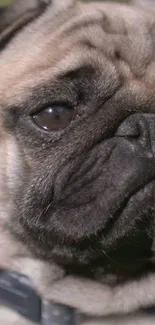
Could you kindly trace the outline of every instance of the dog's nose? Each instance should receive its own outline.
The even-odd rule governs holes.
[[[116,134],[114,135],[117,137],[123,137],[127,138],[132,141],[135,141],[142,145],[142,146],[146,151],[146,149],[152,153],[154,157],[155,155],[155,114],[133,114],[125,120],[122,123],[117,130]]]

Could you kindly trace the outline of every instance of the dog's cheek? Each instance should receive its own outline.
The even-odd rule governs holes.
[[[8,220],[13,212],[13,202],[19,187],[20,187],[21,183],[23,180],[23,174],[24,165],[23,160],[14,137],[3,131],[3,135],[1,132],[0,141],[0,171],[1,169],[0,176],[0,208],[1,206],[0,213],[0,217],[1,221],[3,219]]]

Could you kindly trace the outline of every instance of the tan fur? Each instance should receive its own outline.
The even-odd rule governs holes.
[[[154,107],[155,93],[154,85],[155,81],[155,69],[154,50],[148,36],[150,30],[155,23],[154,15],[141,9],[125,5],[93,3],[89,4],[75,3],[71,0],[61,1],[56,0],[43,15],[19,32],[0,54],[0,74],[1,78],[0,89],[0,119],[2,121],[3,107],[17,105],[27,98],[33,91],[34,86],[48,80],[84,62],[88,61],[102,68],[108,64],[112,76],[117,79],[116,65],[118,67],[122,78],[126,81],[130,92],[145,102],[145,98],[150,98],[150,107]],[[0,266],[23,273],[32,278],[37,289],[42,296],[78,308],[80,312],[84,314],[82,325],[142,324],[150,325],[154,323],[152,316],[146,318],[142,314],[124,316],[112,317],[107,315],[118,313],[122,314],[134,311],[140,306],[144,306],[155,303],[155,274],[150,274],[142,279],[113,288],[89,280],[70,277],[64,277],[64,272],[57,266],[34,259],[30,252],[10,234],[8,230],[4,228],[14,212],[11,194],[14,189],[14,179],[16,171],[23,168],[17,146],[12,136],[4,129],[4,125],[0,121],[0,243]],[[17,315],[3,308],[0,311],[0,324],[11,325],[24,325],[29,324],[24,319],[20,319]],[[72,28],[78,24],[91,20],[99,20],[99,25],[81,29],[72,35]],[[128,54],[128,42],[132,42],[134,57],[133,61]],[[89,40],[97,48],[92,50],[80,40]],[[116,51],[121,52],[121,58],[116,60],[115,55]],[[109,17],[110,25],[104,19],[105,14]],[[124,42],[127,30],[130,37]],[[108,36],[108,32],[113,36],[113,42]],[[138,48],[139,40],[141,44],[141,53]],[[135,28],[138,33],[134,36]],[[127,45],[122,46],[122,41]]]

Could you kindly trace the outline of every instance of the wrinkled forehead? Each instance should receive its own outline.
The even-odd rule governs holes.
[[[8,46],[0,55],[0,71],[1,75],[0,94],[0,101],[21,101],[31,89],[40,84],[53,79],[60,75],[70,71],[76,70],[82,66],[89,65],[112,77],[118,68],[119,61],[119,68],[125,76],[132,79],[143,76],[148,66],[151,66],[149,73],[150,74],[152,70],[154,62],[154,41],[152,31],[154,25],[154,21],[152,17],[135,8],[126,5],[110,4],[106,3],[104,4],[79,4],[53,19],[49,10],[39,19],[24,29]]]

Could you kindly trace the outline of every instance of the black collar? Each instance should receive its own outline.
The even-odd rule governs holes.
[[[0,270],[0,301],[1,305],[5,305],[15,311],[28,320],[43,325],[51,325],[55,324],[60,325],[79,325],[78,316],[76,310],[67,306],[54,303],[45,299],[41,299],[34,287],[32,281],[27,277],[21,274],[14,272],[10,272],[6,270]]]

